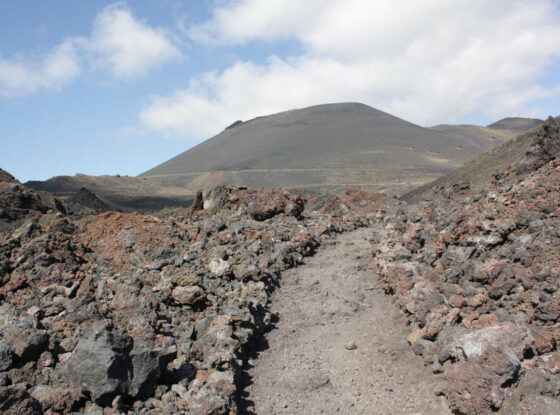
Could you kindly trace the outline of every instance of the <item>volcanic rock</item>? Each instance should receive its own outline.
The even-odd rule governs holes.
[[[69,210],[59,210],[42,196],[18,184],[0,183],[6,190],[8,205],[16,200],[32,201],[28,209],[4,210],[11,216],[3,218],[7,232],[0,231],[0,371],[0,384],[10,388],[17,383],[22,393],[14,393],[13,407],[36,408],[54,412],[73,412],[96,411],[151,414],[155,410],[170,413],[201,410],[235,412],[241,367],[238,362],[272,322],[268,306],[270,293],[278,284],[280,272],[303,262],[329,235],[369,224],[369,220],[357,213],[335,218],[328,215],[302,214],[303,198],[282,190],[272,192],[284,209],[263,221],[256,220],[249,214],[249,203],[262,199],[257,190],[231,187],[217,189],[204,195],[213,207],[194,211],[190,209],[168,209],[151,216],[134,213],[106,212],[94,215],[72,215]]]
[[[559,120],[550,118],[546,123],[532,130],[523,140],[530,145],[517,162],[495,176],[483,191],[474,191],[463,186],[434,189],[434,198],[388,219],[374,247],[374,262],[385,284],[384,288],[409,315],[409,320],[421,329],[411,343],[416,353],[425,356],[424,351],[432,340],[437,347],[438,365],[449,361],[437,371],[445,371],[448,382],[447,394],[454,412],[460,414],[478,414],[505,408],[527,408],[526,395],[541,396],[535,400],[545,407],[555,407],[547,398],[557,399],[560,395],[560,387],[554,392],[528,389],[525,396],[515,393],[517,385],[523,385],[524,374],[543,369],[554,372],[554,354],[558,344],[557,326],[560,321],[560,250],[560,229],[558,219],[560,215],[560,143]]]
[[[146,399],[153,393],[163,369],[173,354],[139,338],[134,338],[114,330],[108,330],[103,324],[97,323],[81,337],[68,363],[68,370],[72,382],[90,393],[97,402],[108,404],[117,395],[124,394],[134,398]]]
[[[28,393],[16,387],[0,387],[0,413],[7,415],[42,415],[43,411],[41,405],[37,400],[30,397]]]
[[[9,183],[13,183],[18,184],[20,183],[16,178],[6,171],[0,168],[0,182]]]
[[[516,386],[524,372],[517,357],[511,351],[495,348],[489,348],[478,356],[461,362],[454,365],[446,372],[448,396],[454,413],[464,415],[474,415],[484,413],[500,408],[505,400],[511,393],[511,388]]]

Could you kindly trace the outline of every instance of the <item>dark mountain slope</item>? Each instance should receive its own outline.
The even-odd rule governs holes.
[[[296,187],[337,190],[349,187],[357,187],[398,191],[417,186],[450,170],[486,148],[477,139],[464,134],[438,131],[421,127],[357,102],[320,105],[257,118],[243,123],[237,122],[216,136],[139,176],[157,180],[163,179],[175,185],[187,186],[193,190],[228,183],[258,187]]]
[[[126,210],[152,211],[167,206],[188,206],[198,190],[208,190],[217,186],[230,184],[255,188],[297,188],[299,193],[335,193],[352,188],[402,194],[432,181],[462,164],[466,160],[516,135],[516,131],[502,128],[513,127],[509,119],[498,121],[502,129],[467,125],[455,126],[443,125],[430,128],[424,128],[362,104],[350,103],[320,105],[256,118],[246,122],[237,121],[216,136],[135,178],[126,176],[60,176],[44,181],[27,181],[26,186],[66,199],[85,187],[113,206]],[[513,119],[518,129],[523,127],[522,119]],[[533,122],[525,118],[525,124]]]
[[[103,200],[113,206],[125,210],[151,211],[170,206],[189,206],[194,198],[184,189],[169,185],[161,181],[151,181],[125,176],[91,176],[79,174],[73,176],[57,176],[45,181],[28,181],[24,185],[37,191],[48,192],[63,199],[74,197],[82,188],[86,188]]]

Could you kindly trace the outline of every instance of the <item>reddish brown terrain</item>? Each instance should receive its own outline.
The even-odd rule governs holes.
[[[67,413],[77,411],[96,413],[228,413],[236,410],[237,394],[245,352],[273,318],[268,310],[268,295],[278,285],[281,271],[297,265],[334,234],[369,224],[359,216],[335,218],[324,214],[304,215],[304,200],[283,191],[257,191],[232,188],[218,188],[208,194],[192,209],[167,209],[153,216],[113,211],[97,214],[76,214],[55,198],[47,199],[12,180],[0,183],[2,229],[0,257],[0,411],[7,414]],[[87,199],[88,203],[96,198],[84,191],[74,201]]]
[[[346,191],[336,197],[307,200],[285,190],[254,190],[237,187],[219,187],[198,196],[191,209],[167,208],[150,215],[120,212],[86,190],[64,201],[29,189],[2,170],[0,176],[0,412],[6,414],[104,414],[361,413],[547,414],[560,413],[560,120],[551,118],[526,137],[532,141],[521,160],[495,175],[484,190],[471,190],[467,181],[437,190],[433,199],[412,207],[397,199],[365,191]]]
[[[471,192],[466,182],[449,189],[442,189],[434,199],[419,206],[408,213],[404,211],[390,219],[382,232],[376,235],[374,257],[377,269],[385,284],[385,290],[407,314],[413,329],[409,339],[414,351],[447,380],[445,391],[454,414],[482,414],[494,411],[510,414],[560,414],[560,243],[560,119],[550,118],[544,126],[534,133],[532,143],[521,161],[504,172],[495,174],[494,180],[484,191]]]

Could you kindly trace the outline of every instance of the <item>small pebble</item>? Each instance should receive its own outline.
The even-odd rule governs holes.
[[[349,350],[353,350],[357,349],[357,346],[355,342],[353,341],[349,341],[345,346],[346,349]]]

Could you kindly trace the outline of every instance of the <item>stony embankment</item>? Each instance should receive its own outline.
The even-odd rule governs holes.
[[[545,414],[560,413],[560,153],[559,119],[551,119],[536,133],[533,144],[522,161],[505,172],[496,174],[494,182],[485,192],[472,193],[466,183],[458,184],[452,189],[442,189],[438,197],[407,213],[404,209],[388,220],[384,231],[377,235],[374,256],[377,268],[385,283],[385,289],[408,315],[412,330],[409,341],[413,349],[435,373],[444,373],[447,383],[445,391],[454,413],[470,415],[499,411],[508,414]]]
[[[278,284],[281,271],[299,264],[333,234],[365,225],[369,220],[362,217],[335,218],[329,215],[303,212],[304,200],[285,192],[219,188],[198,199],[192,209],[171,209],[150,217],[134,213],[109,212],[77,218],[69,215],[64,204],[55,199],[46,199],[7,177],[0,185],[0,409],[3,414],[58,414],[84,411],[93,414],[227,414],[237,412],[236,398],[244,353],[271,321],[268,296]]]

